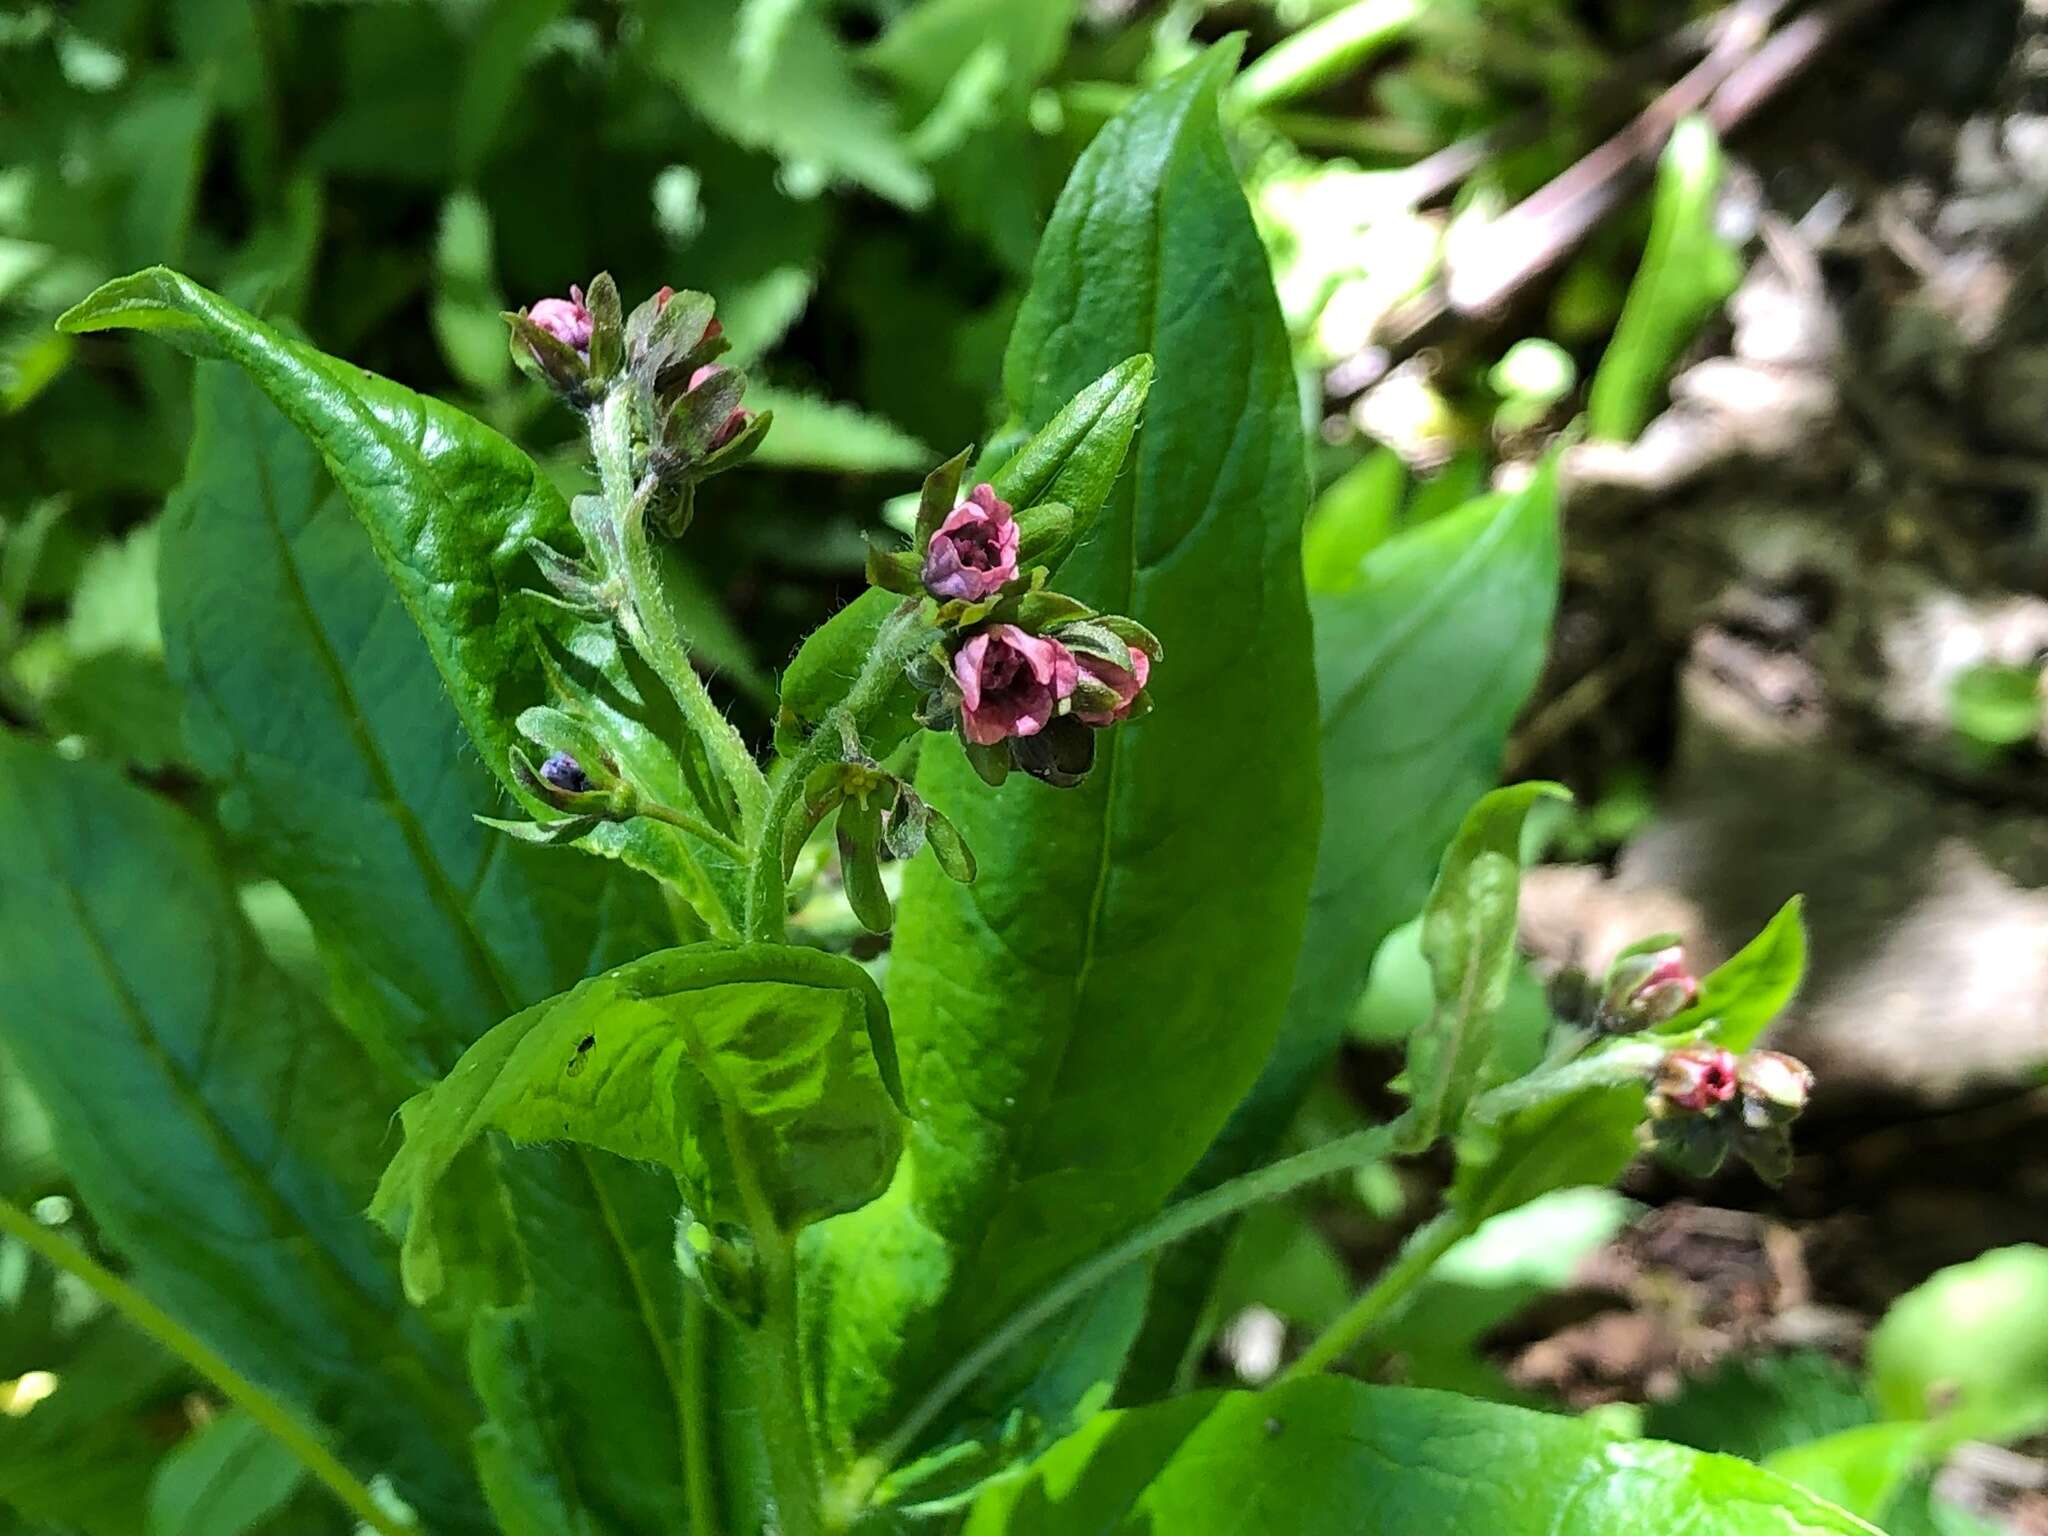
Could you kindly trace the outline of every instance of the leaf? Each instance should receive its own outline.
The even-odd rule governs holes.
[[[1769,1470],[1853,1514],[1872,1521],[1880,1518],[1926,1459],[1931,1438],[1925,1425],[1891,1423],[1860,1426],[1777,1452],[1763,1463]]]
[[[844,177],[904,207],[919,208],[929,199],[930,185],[894,131],[887,108],[859,81],[827,20],[809,7],[783,19],[767,68],[743,69],[736,58],[735,9],[721,0],[682,0],[647,11],[646,61],[674,84],[688,105],[723,135],[746,147],[768,151],[792,166]]]
[[[1120,359],[1157,357],[1157,373],[1130,468],[1054,579],[1061,591],[1150,625],[1166,648],[1151,685],[1157,708],[1143,723],[1104,734],[1087,783],[1059,793],[1017,774],[991,792],[950,741],[927,740],[917,786],[973,848],[982,877],[965,888],[922,860],[906,868],[888,984],[918,1125],[888,1197],[822,1234],[811,1255],[824,1304],[821,1396],[829,1444],[842,1451],[893,1419],[892,1409],[1051,1278],[1159,1207],[1256,1074],[1277,1026],[1307,892],[1317,807],[1312,680],[1298,538],[1306,491],[1297,394],[1268,270],[1216,121],[1216,97],[1234,59],[1227,46],[1143,94],[1084,154],[1055,213],[1013,335],[1005,377],[1013,415],[1027,427],[1046,421]],[[995,479],[1006,500],[1062,500],[1082,519],[1115,467],[1083,430],[1080,452],[1019,452]]]
[[[1713,129],[1704,118],[1690,117],[1678,124],[1660,160],[1647,247],[1610,342],[1592,380],[1588,400],[1588,423],[1593,438],[1632,442],[1651,418],[1663,379],[1701,325],[1734,290],[1742,275],[1740,257],[1715,228],[1714,217],[1724,158]]]
[[[456,1364],[404,1304],[386,1252],[359,1217],[382,1153],[383,1121],[396,1096],[362,1051],[264,958],[198,827],[96,763],[65,763],[44,749],[0,734],[0,969],[0,1040],[51,1115],[62,1163],[99,1223],[134,1264],[142,1287],[240,1369],[328,1423],[357,1464],[391,1471],[403,1494],[437,1530],[483,1532],[463,1448],[473,1413]]]
[[[527,1002],[566,989],[594,966],[661,942],[654,915],[629,916],[636,877],[590,862],[520,847],[472,820],[505,800],[483,765],[459,749],[446,697],[426,646],[391,593],[365,538],[309,446],[244,376],[208,365],[197,379],[196,433],[186,479],[168,509],[163,537],[163,619],[168,662],[188,696],[193,757],[222,787],[222,821],[292,893],[329,944],[345,948],[373,981],[393,1036],[385,1044],[415,1077],[438,1076],[485,1027]],[[606,937],[605,918],[616,913],[628,931]]]
[[[1523,822],[1540,798],[1569,798],[1559,785],[1537,782],[1492,791],[1472,809],[1452,843],[1423,912],[1422,949],[1431,969],[1435,1001],[1430,1019],[1409,1039],[1405,1075],[1413,1122],[1408,1145],[1417,1150],[1458,1129],[1467,1102],[1502,1080],[1492,1020],[1506,998],[1513,964],[1521,864],[1519,852]]]
[[[1648,1405],[1642,1427],[1652,1437],[1760,1460],[1776,1452],[1871,1423],[1875,1411],[1855,1372],[1817,1350],[1750,1358],[1731,1356],[1708,1375],[1686,1380],[1675,1397]]]
[[[874,1198],[894,1167],[901,1139],[893,1049],[881,996],[860,966],[837,956],[783,945],[707,943],[663,951],[621,966],[506,1020],[471,1048],[444,1081],[404,1105],[405,1143],[380,1184],[371,1214],[402,1238],[407,1290],[423,1300],[436,1294],[443,1279],[434,1193],[459,1153],[490,1129],[520,1144],[563,1139],[669,1169],[681,1181],[697,1219],[754,1222],[769,1215],[784,1232]]]
[[[564,0],[497,0],[485,9],[475,32],[466,41],[454,123],[454,161],[466,179],[482,169],[503,132],[504,123],[518,98],[522,78],[539,34],[568,8]],[[505,352],[500,334],[499,354]]]
[[[305,1469],[294,1454],[242,1410],[233,1410],[190,1436],[165,1457],[153,1480],[146,1536],[246,1536],[283,1508],[305,1477]]]
[[[520,585],[528,540],[561,540],[569,527],[567,509],[542,472],[514,445],[461,412],[295,342],[189,279],[163,268],[152,268],[106,285],[61,317],[60,328],[73,333],[125,328],[155,333],[194,356],[223,358],[238,365],[316,446],[364,526],[404,605],[425,638],[449,693],[483,760],[509,787],[514,718],[543,695],[539,662],[518,609],[506,599]]]
[[[2017,666],[1986,662],[1965,668],[1954,676],[1949,689],[1950,717],[1957,732],[1986,747],[2001,749],[2017,746],[2035,737],[2044,714],[2041,668],[2034,666]]]
[[[1795,896],[1785,903],[1757,937],[1702,980],[1699,1001],[1661,1028],[1668,1033],[1697,1028],[1707,1028],[1714,1042],[1739,1053],[1755,1045],[1767,1026],[1790,1004],[1805,974],[1806,952],[1802,898]]]
[[[1405,463],[1393,449],[1380,446],[1327,487],[1315,500],[1304,535],[1304,565],[1314,611],[1325,595],[1353,588],[1366,578],[1364,560],[1394,533],[1408,481]]]
[[[1197,1394],[1144,1409],[1104,1413],[1040,1460],[1026,1479],[984,1495],[964,1528],[964,1536],[1135,1536],[1145,1533],[1206,1536],[1245,1531],[1286,1531],[1292,1536],[1432,1536],[1451,1531],[1501,1536],[1637,1536],[1648,1531],[1711,1530],[1717,1536],[1873,1536],[1873,1528],[1761,1469],[1727,1457],[1615,1436],[1588,1422],[1431,1392],[1326,1377],[1304,1379],[1260,1393]]]
[[[418,1082],[447,1070],[473,1040],[509,1013],[667,940],[656,891],[630,870],[517,843],[476,823],[473,812],[498,806],[503,795],[484,766],[458,747],[458,727],[427,646],[392,593],[368,541],[306,442],[245,377],[222,365],[200,368],[192,461],[163,526],[164,628],[170,664],[188,692],[195,758],[221,786],[221,817],[256,864],[286,885],[316,927],[329,960],[354,978],[354,1027]],[[487,1255],[470,1288],[487,1294],[504,1285],[526,1294],[550,1376],[526,1385],[560,1416],[555,1430],[584,1446],[579,1496],[627,1530],[646,1527],[680,1504],[678,1332],[682,1315],[669,1235],[678,1202],[672,1179],[592,1154],[568,1153],[508,1168],[512,1275],[497,1275]],[[485,1168],[472,1186],[482,1220],[508,1201]],[[607,639],[576,654],[600,681],[618,648]],[[600,1376],[583,1366],[590,1357],[611,1362]]]
[[[806,638],[781,680],[776,730],[777,751],[785,757],[794,755],[805,739],[845,697],[877,642],[883,625],[904,601],[890,591],[871,587],[842,608]],[[916,731],[917,691],[907,678],[891,691],[873,715],[863,739],[871,756],[884,759]]]
[[[2048,1424],[2048,1247],[2017,1244],[1943,1270],[1894,1303],[1869,1339],[1866,1360],[1872,1392],[1885,1416],[1895,1419],[1932,1420],[1946,1445],[1970,1438],[1998,1442],[2016,1440]]]
[[[855,407],[791,390],[758,385],[749,392],[748,405],[755,410],[772,410],[776,421],[754,456],[754,462],[765,466],[851,473],[916,470],[931,460],[931,450],[888,420]]]
[[[1559,550],[1554,469],[1547,466],[1525,490],[1508,498],[1487,496],[1370,549],[1347,576],[1335,562],[1309,570],[1322,721],[1323,820],[1308,922],[1280,1035],[1262,1073],[1189,1183],[1204,1189],[1268,1159],[1339,1045],[1383,941],[1421,908],[1439,862],[1466,809],[1496,782],[1507,732],[1530,694],[1542,665],[1558,589]],[[1221,1234],[1162,1255],[1138,1380],[1160,1389],[1180,1370],[1222,1250]]]

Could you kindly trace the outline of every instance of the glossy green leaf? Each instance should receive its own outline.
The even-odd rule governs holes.
[[[2048,1425],[2048,1247],[2018,1244],[1941,1271],[1895,1303],[1868,1340],[1867,1364],[1872,1390],[1884,1414],[1896,1419],[1932,1419],[1945,1439],[2013,1440]]]
[[[284,1507],[307,1474],[295,1455],[246,1414],[237,1409],[221,1417],[186,1439],[162,1461],[152,1484],[146,1536],[247,1536]]]
[[[748,1222],[769,1216],[786,1232],[874,1198],[893,1169],[901,1142],[893,1051],[881,996],[860,966],[834,955],[781,945],[708,943],[662,951],[616,968],[506,1020],[471,1048],[444,1081],[404,1105],[405,1143],[380,1185],[371,1213],[403,1238],[406,1285],[418,1298],[432,1297],[442,1284],[441,1242],[434,1210],[436,1190],[460,1152],[490,1130],[519,1143],[565,1140],[667,1168],[682,1182],[698,1219]]]
[[[984,1495],[965,1527],[965,1536],[1217,1536],[1246,1531],[1288,1532],[1290,1536],[1438,1536],[1446,1531],[1508,1536],[1641,1536],[1650,1532],[1698,1530],[1721,1536],[1874,1536],[1874,1528],[1749,1463],[1660,1443],[1619,1438],[1588,1422],[1421,1390],[1371,1386],[1340,1378],[1310,1378],[1259,1393],[1198,1394],[1144,1409],[1103,1414],[1038,1461],[1027,1478]]]
[[[221,817],[259,866],[286,885],[315,926],[329,960],[353,978],[353,1025],[418,1081],[446,1071],[477,1036],[520,1007],[568,989],[590,972],[666,943],[666,923],[653,887],[639,875],[565,852],[525,847],[473,820],[503,797],[487,769],[459,747],[456,722],[427,647],[397,601],[366,539],[303,438],[234,370],[201,367],[192,462],[164,525],[164,623],[169,661],[188,693],[195,756],[221,786]],[[679,1289],[668,1245],[677,1201],[672,1179],[592,1153],[570,1153],[505,1169],[513,1184],[509,1259],[482,1254],[465,1290],[525,1292],[543,1343],[525,1359],[553,1358],[548,1374],[525,1385],[558,1416],[554,1430],[584,1445],[580,1496],[630,1529],[679,1502]],[[558,662],[606,699],[617,648],[576,630]],[[486,1168],[472,1188],[484,1213],[502,1200]],[[580,1364],[585,1356],[613,1361],[601,1381]],[[617,700],[621,732],[637,712]]]
[[[1324,814],[1309,916],[1281,1033],[1260,1076],[1191,1182],[1205,1188],[1268,1159],[1340,1043],[1385,937],[1419,910],[1447,845],[1468,808],[1496,782],[1508,730],[1530,694],[1543,661],[1558,588],[1559,550],[1554,469],[1547,466],[1525,490],[1511,497],[1482,499],[1369,549],[1348,574],[1333,563],[1310,575],[1321,713]],[[1221,1252],[1221,1237],[1196,1241],[1163,1256],[1140,1369],[1142,1381],[1161,1388],[1178,1372]]]
[[[1058,589],[1151,626],[1164,645],[1150,717],[1100,737],[1094,771],[1082,788],[1057,792],[1017,774],[992,792],[949,740],[927,738],[917,785],[973,848],[981,878],[961,887],[925,860],[907,868],[888,983],[916,1121],[902,1171],[885,1200],[820,1235],[812,1274],[825,1299],[822,1395],[829,1437],[841,1449],[886,1426],[894,1406],[1055,1275],[1156,1208],[1188,1170],[1259,1069],[1277,1026],[1306,897],[1317,817],[1313,679],[1298,547],[1306,490],[1297,394],[1268,270],[1216,120],[1216,97],[1234,59],[1224,47],[1143,94],[1083,155],[1053,217],[1012,340],[1005,381],[1014,416],[1027,426],[1050,421],[1118,360],[1150,355],[1158,366],[1130,467],[1054,580]],[[994,480],[1015,504],[1054,498],[1087,512],[1072,482],[1102,483],[1086,455],[1021,452]]]
[[[1759,1460],[1779,1451],[1872,1423],[1876,1412],[1857,1372],[1828,1355],[1808,1350],[1783,1354],[1731,1356],[1708,1373],[1684,1381],[1675,1396],[1648,1405],[1642,1429],[1652,1437]]]
[[[754,457],[756,465],[849,473],[872,473],[915,470],[930,462],[932,452],[916,438],[885,419],[845,404],[774,386],[755,385],[747,395],[750,409],[774,411],[775,424]]]
[[[104,1229],[134,1262],[141,1285],[245,1372],[333,1426],[346,1453],[394,1474],[403,1492],[439,1530],[483,1531],[464,1446],[473,1413],[457,1363],[404,1305],[388,1252],[361,1218],[396,1094],[360,1048],[264,958],[198,826],[106,770],[0,734],[0,985],[0,1038],[53,1117],[62,1162]]]
[[[1701,117],[1691,117],[1678,124],[1660,160],[1648,244],[1610,342],[1594,376],[1588,398],[1588,424],[1594,438],[1631,442],[1653,416],[1665,377],[1702,324],[1734,290],[1743,272],[1739,256],[1715,227],[1715,206],[1725,159],[1712,127]]]
[[[1410,1037],[1404,1077],[1413,1121],[1409,1144],[1418,1149],[1460,1126],[1465,1106],[1479,1093],[1503,1080],[1493,1021],[1507,995],[1514,959],[1521,866],[1521,833],[1527,815],[1539,799],[1567,797],[1562,787],[1539,781],[1489,792],[1468,814],[1446,854],[1444,864],[1423,911],[1421,945],[1432,975],[1435,1004],[1430,1018]]]
[[[1377,448],[1322,491],[1313,506],[1304,536],[1304,566],[1314,608],[1323,595],[1355,587],[1365,580],[1364,559],[1393,534],[1409,480],[1405,463],[1392,448]]]
[[[1154,382],[1156,366],[1153,356],[1142,353],[1123,359],[1053,407],[1062,385],[1052,371],[1058,364],[1048,351],[1034,354],[1035,360],[1019,361],[1013,351],[1011,367],[1021,370],[1007,381],[1013,408],[1023,412],[1033,405],[1050,412],[1050,419],[994,468],[980,467],[992,480],[999,495],[1019,510],[1055,501],[1070,508],[1074,518],[1072,537],[1085,542],[1124,470]]]
[[[60,327],[72,333],[124,328],[152,332],[195,356],[223,358],[238,365],[315,445],[365,528],[406,609],[423,634],[458,713],[486,764],[508,781],[513,718],[543,695],[540,668],[522,613],[506,599],[523,582],[527,540],[560,541],[568,537],[568,510],[545,476],[515,445],[455,409],[339,361],[286,336],[177,272],[154,267],[106,285],[61,318]]]

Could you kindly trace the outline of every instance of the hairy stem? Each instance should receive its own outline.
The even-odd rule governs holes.
[[[419,1536],[416,1530],[380,1506],[369,1489],[269,1392],[255,1384],[192,1332],[129,1283],[107,1270],[76,1244],[60,1237],[12,1203],[0,1198],[0,1231],[12,1236],[54,1266],[81,1281],[121,1317],[177,1356],[277,1439],[363,1524],[381,1536]]]
[[[639,487],[633,468],[633,432],[630,390],[617,386],[591,411],[591,439],[604,497],[620,542],[619,568],[610,573],[623,583],[624,597],[617,614],[626,637],[675,698],[688,726],[705,749],[733,797],[741,839],[750,839],[758,828],[767,784],[744,740],[710,696],[690,660],[688,638],[667,599],[642,516],[634,509]]]
[[[682,1357],[683,1391],[688,1410],[683,1425],[683,1463],[691,1536],[720,1536],[715,1454],[711,1438],[711,1365],[713,1314],[701,1291],[686,1282],[683,1295]]]
[[[878,1450],[853,1468],[834,1502],[835,1514],[864,1506],[883,1477],[909,1453],[945,1408],[1009,1350],[1131,1264],[1218,1221],[1327,1177],[1385,1158],[1398,1146],[1404,1123],[1399,1121],[1363,1130],[1258,1169],[1173,1206],[1113,1246],[1077,1265],[968,1352],[925,1394]]]
[[[797,1277],[794,1244],[785,1235],[756,1232],[756,1247],[763,1284],[764,1309],[758,1328],[759,1349],[754,1384],[776,1502],[780,1536],[822,1536],[827,1528],[821,1511],[819,1465],[806,1411],[800,1348]]]

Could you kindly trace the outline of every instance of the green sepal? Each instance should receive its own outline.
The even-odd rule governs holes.
[[[569,846],[598,826],[605,819],[594,815],[579,815],[548,822],[519,821],[478,815],[473,818],[477,823],[512,836],[522,842],[544,847]]]
[[[1063,594],[1043,589],[1042,584],[1008,599],[994,616],[998,622],[1011,622],[1033,634],[1041,634],[1050,629],[1095,617],[1094,611],[1085,603]],[[1039,569],[1033,573],[1042,583],[1044,572]]]
[[[694,476],[701,479],[736,467],[753,456],[773,423],[773,410],[763,410],[748,419],[740,430],[731,440],[703,458],[696,467]]]
[[[926,843],[943,874],[957,883],[972,884],[977,877],[977,863],[970,848],[953,823],[939,811],[927,805],[925,810],[924,825]]]
[[[865,574],[869,585],[903,596],[917,596],[922,594],[922,563],[912,551],[887,551],[870,541],[867,547]]]
[[[983,745],[968,741],[962,736],[963,748],[967,760],[979,777],[991,787],[1000,787],[1007,778],[1012,766],[1011,754],[1007,743]]]
[[[1063,503],[1049,502],[1013,514],[1019,536],[1017,560],[1020,569],[1035,564],[1053,565],[1066,551],[1074,538],[1077,522],[1073,509]]]
[[[848,798],[841,803],[836,824],[836,839],[846,897],[856,918],[872,933],[887,933],[893,923],[893,906],[884,887],[880,872],[878,851],[882,833],[881,809],[863,798]]]
[[[709,458],[713,439],[735,410],[741,408],[748,380],[743,371],[727,367],[683,393],[670,410],[663,434],[664,442],[688,463],[697,464]]]
[[[973,452],[972,445],[930,472],[923,483],[912,535],[912,554],[921,563],[931,541],[946,517],[959,502],[959,489],[963,474]]]
[[[1144,625],[1131,618],[1121,615],[1098,615],[1094,621],[1122,641],[1126,647],[1142,649],[1153,664],[1162,660],[1162,645],[1157,636]]]
[[[599,575],[591,566],[559,551],[542,539],[530,537],[525,542],[525,547],[543,576],[559,596],[579,613],[595,615],[608,611]]]
[[[625,353],[624,321],[620,296],[615,282],[608,272],[600,272],[590,283],[584,297],[584,306],[591,316],[592,332],[589,345],[589,373],[593,381],[600,385],[608,383],[621,369]]]
[[[1015,738],[1011,743],[1011,756],[1016,767],[1054,788],[1073,788],[1082,783],[1092,768],[1095,754],[1095,731],[1071,716],[1063,716],[1048,723],[1044,729],[1032,736]]]
[[[579,403],[587,399],[590,387],[590,368],[584,357],[557,337],[534,322],[524,312],[502,312],[502,317],[509,329],[508,345],[514,364],[523,374]]]
[[[636,372],[649,389],[659,389],[667,375],[686,365],[692,369],[708,359],[703,346],[715,312],[715,303],[709,294],[683,289],[673,294],[666,306],[661,307],[651,323],[642,352],[635,358]]]
[[[1109,626],[1088,618],[1060,626],[1053,632],[1062,644],[1078,655],[1086,655],[1127,672],[1133,670],[1134,663],[1126,644]]]

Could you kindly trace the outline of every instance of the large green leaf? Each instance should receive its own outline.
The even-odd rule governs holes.
[[[403,1304],[388,1253],[362,1218],[396,1092],[362,1050],[264,957],[197,825],[97,765],[65,762],[40,747],[0,734],[0,1039],[53,1117],[62,1162],[101,1225],[135,1263],[142,1286],[240,1368],[336,1428],[345,1452],[367,1471],[387,1467],[437,1530],[484,1530],[462,1451],[473,1413],[456,1363]]]
[[[1525,490],[1509,498],[1487,497],[1379,545],[1347,570],[1334,563],[1310,583],[1322,720],[1323,824],[1306,930],[1279,1039],[1257,1082],[1190,1182],[1206,1188],[1269,1157],[1338,1046],[1382,941],[1420,909],[1437,866],[1466,809],[1495,782],[1508,730],[1536,681],[1556,600],[1559,554],[1554,470],[1546,468]],[[1177,1372],[1221,1252],[1221,1235],[1163,1256],[1142,1354],[1142,1375],[1157,1388]]]
[[[466,751],[432,659],[310,446],[243,376],[221,365],[200,368],[194,454],[165,524],[163,618],[171,668],[187,690],[193,752],[222,785],[222,817],[258,864],[292,891],[334,963],[356,981],[356,1024],[420,1081],[446,1071],[476,1037],[510,1013],[667,940],[655,889],[636,874],[562,851],[531,848],[478,825],[472,813],[497,808],[503,791]],[[476,1288],[524,1291],[538,1345],[515,1362],[540,1372],[520,1389],[556,1414],[550,1430],[584,1446],[577,1490],[588,1507],[632,1530],[680,1500],[680,1289],[669,1247],[677,1194],[666,1176],[596,1154],[572,1153],[510,1165],[514,1276],[479,1275]],[[475,1189],[486,1212],[499,1202],[485,1169]],[[600,1380],[581,1364],[590,1357],[614,1362]]]
[[[284,1507],[305,1476],[305,1469],[293,1452],[242,1411],[236,1409],[188,1437],[164,1459],[151,1485],[148,1536],[245,1536]]]
[[[881,994],[859,966],[838,956],[788,945],[709,943],[663,951],[620,966],[504,1021],[469,1050],[445,1080],[404,1105],[405,1143],[380,1185],[371,1214],[403,1235],[407,1288],[425,1298],[438,1292],[443,1272],[434,1194],[459,1154],[488,1130],[524,1143],[565,1140],[667,1168],[681,1180],[700,1219],[756,1225],[764,1213],[784,1232],[866,1202],[887,1182],[902,1143],[895,1066]]]
[[[1034,428],[1120,359],[1149,353],[1157,367],[1130,470],[1054,578],[1059,589],[1147,623],[1163,641],[1151,717],[1103,737],[1089,782],[1064,793],[1019,777],[991,792],[950,741],[928,742],[918,783],[974,848],[982,873],[969,887],[907,869],[889,981],[915,1122],[901,1173],[884,1201],[824,1233],[813,1273],[823,1292],[825,1422],[839,1449],[861,1441],[959,1352],[1055,1275],[1156,1208],[1187,1171],[1256,1074],[1276,1031],[1306,900],[1317,817],[1313,681],[1298,539],[1306,492],[1297,396],[1267,266],[1216,122],[1216,95],[1234,60],[1225,47],[1143,94],[1083,155],[1054,215],[1011,341],[1005,380],[1015,418]]]
[[[1145,1409],[1104,1414],[1042,1458],[1025,1480],[984,1495],[965,1528],[965,1536],[1214,1536],[1251,1531],[1307,1536],[1437,1536],[1445,1531],[1506,1536],[1639,1536],[1652,1532],[1711,1532],[1715,1536],[1875,1536],[1874,1528],[1782,1479],[1734,1458],[1615,1436],[1591,1423],[1424,1390],[1371,1386],[1339,1378],[1311,1378],[1259,1393],[1200,1394]]]
[[[365,528],[402,601],[423,634],[458,713],[488,765],[508,782],[515,716],[544,695],[539,662],[520,606],[506,601],[530,563],[526,541],[568,539],[568,509],[545,476],[515,445],[460,411],[329,356],[290,338],[182,275],[159,266],[107,284],[63,316],[59,327],[72,333],[124,328],[152,332],[194,356],[223,358],[239,366],[316,446]]]

